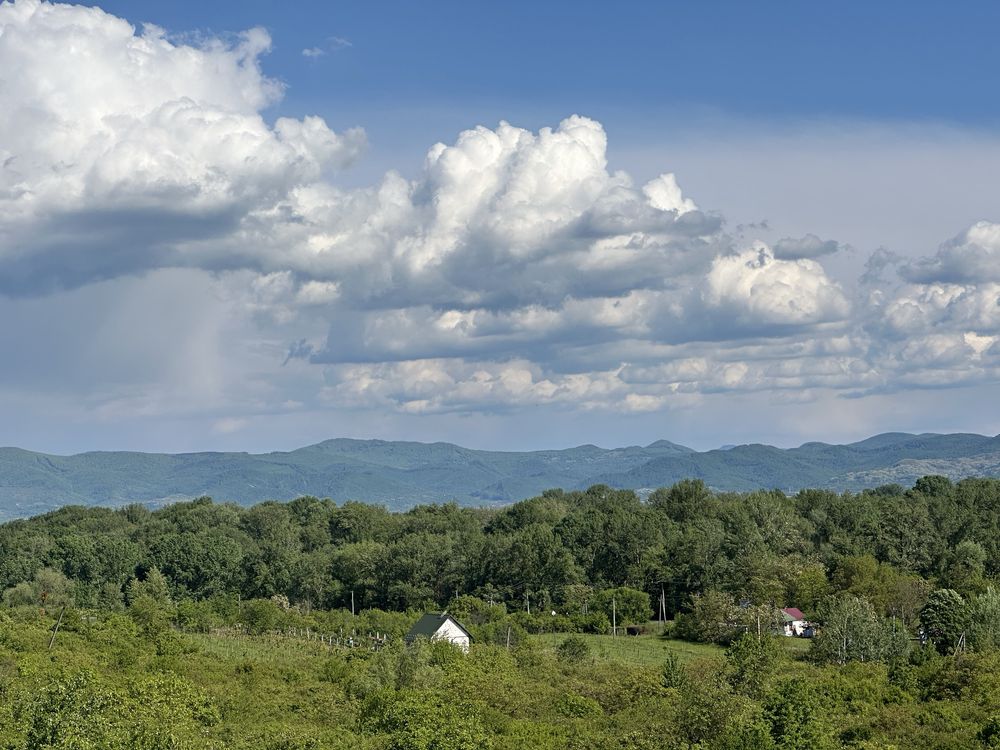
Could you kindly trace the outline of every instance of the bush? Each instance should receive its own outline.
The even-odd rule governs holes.
[[[725,654],[726,665],[725,672],[728,681],[736,693],[755,698],[763,693],[773,674],[782,654],[775,637],[768,636],[761,638],[746,632],[731,644]]]
[[[156,599],[146,594],[142,594],[132,600],[127,613],[146,635],[154,636],[168,629],[174,613],[173,607],[169,604]]]
[[[510,647],[516,647],[527,641],[528,632],[519,624],[510,618],[504,620],[492,622],[471,629],[475,642],[482,644],[502,646],[508,645],[508,636]]]
[[[765,703],[764,711],[771,728],[771,734],[779,747],[827,748],[833,744],[828,738],[828,732],[822,721],[822,698],[811,684],[803,680],[795,679],[783,683],[770,695]]]
[[[1000,717],[993,716],[983,724],[977,735],[977,739],[985,748],[1000,748]]]
[[[585,639],[579,636],[568,636],[557,648],[557,655],[560,660],[569,663],[580,663],[590,655],[590,649],[589,645]]]
[[[577,632],[596,634],[607,634],[611,632],[611,623],[608,617],[602,612],[591,612],[584,614],[578,614],[571,617],[572,629]]]
[[[665,688],[674,689],[679,689],[683,687],[687,679],[687,675],[681,664],[679,659],[675,653],[670,650],[666,656],[662,671],[662,683]]]
[[[50,612],[73,604],[72,590],[74,585],[60,571],[50,568],[42,568],[36,572],[31,582],[22,582],[4,592],[3,600],[8,607],[27,606],[41,606]]]
[[[176,610],[176,622],[181,629],[190,632],[208,633],[214,626],[221,624],[220,619],[213,611],[209,601],[196,601],[188,599],[180,602]]]
[[[591,718],[601,716],[603,712],[601,705],[593,698],[572,694],[565,694],[556,702],[556,710],[563,716],[575,718]]]
[[[452,599],[447,606],[447,610],[466,626],[479,625],[501,620],[506,616],[507,612],[506,606],[501,603],[492,604],[486,600],[470,595],[463,595]]]
[[[50,748],[91,747],[109,750],[166,750],[190,745],[179,745],[174,734],[180,729],[209,726],[219,721],[219,713],[198,690],[180,678],[170,675],[155,676],[143,679],[124,689],[106,685],[91,672],[79,672],[74,675],[49,683],[41,692],[37,700],[27,706],[27,725],[26,748]]]
[[[492,738],[475,713],[465,711],[440,697],[407,691],[396,693],[378,693],[365,700],[361,710],[360,721],[363,731],[388,736],[388,743],[384,746],[397,750],[430,750],[436,748],[451,750],[488,750],[493,744]]]
[[[278,607],[271,600],[251,600],[244,603],[242,607],[241,617],[242,623],[248,632],[254,634],[261,634],[278,628],[281,617],[281,613]]]
[[[324,682],[338,684],[345,680],[350,673],[350,667],[345,659],[338,656],[332,656],[322,663],[320,670],[320,679]]]
[[[1000,592],[991,587],[967,605],[967,629],[969,646],[975,650],[985,652],[1000,649]]]

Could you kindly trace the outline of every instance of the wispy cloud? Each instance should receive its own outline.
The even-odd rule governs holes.
[[[302,50],[302,55],[308,58],[314,59],[322,57],[331,52],[336,52],[353,46],[352,42],[344,37],[336,36],[327,37],[325,44],[321,46],[313,46]]]

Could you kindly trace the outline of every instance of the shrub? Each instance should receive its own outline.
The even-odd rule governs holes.
[[[576,718],[590,718],[600,716],[604,713],[600,704],[592,698],[584,696],[572,694],[565,694],[556,702],[556,709],[561,715]]]
[[[662,683],[665,688],[675,689],[679,689],[683,687],[687,679],[687,675],[681,664],[677,655],[672,651],[667,653],[662,670]]]
[[[590,653],[590,649],[589,645],[585,639],[579,636],[568,636],[557,648],[557,655],[560,660],[569,663],[579,663],[588,657]]]
[[[584,614],[578,614],[571,617],[572,629],[578,632],[597,634],[607,634],[611,632],[611,623],[608,617],[602,612],[591,612]]]
[[[491,622],[471,629],[476,643],[501,646],[509,645],[513,647],[519,646],[527,640],[528,634],[526,630],[516,622],[508,618],[504,620]]]

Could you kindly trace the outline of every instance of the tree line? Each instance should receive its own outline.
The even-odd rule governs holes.
[[[747,626],[757,608],[799,607],[809,618],[840,619],[859,632],[874,632],[868,621],[913,635],[918,630],[943,649],[1000,639],[981,623],[1000,607],[991,588],[1000,568],[1000,480],[970,478],[956,483],[935,475],[918,480],[909,490],[893,484],[853,494],[808,489],[791,496],[778,491],[715,493],[694,479],[645,495],[600,485],[581,491],[552,490],[504,508],[464,508],[453,503],[421,505],[395,514],[381,506],[306,497],[245,507],[204,498],[151,510],[136,504],[118,509],[71,507],[0,526],[0,588],[8,605],[53,602],[60,597],[81,607],[117,609],[130,601],[130,588],[157,577],[175,602],[285,600],[299,611],[344,609],[401,611],[444,607],[462,597],[467,609],[490,605],[521,614],[521,624],[539,629],[555,615],[565,628],[602,632],[614,605],[624,620],[638,622],[662,614],[675,621],[679,636],[726,643]]]

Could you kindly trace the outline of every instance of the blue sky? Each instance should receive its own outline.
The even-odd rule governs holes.
[[[854,2],[827,4],[784,2],[643,3],[509,2],[502,7],[462,2],[271,3],[267,2],[166,3],[136,0],[97,4],[136,23],[153,22],[173,32],[198,30],[215,35],[263,25],[271,34],[274,46],[266,60],[267,71],[290,84],[281,111],[322,114],[342,126],[352,122],[351,115],[398,108],[408,111],[471,106],[504,118],[508,106],[559,117],[569,108],[601,118],[618,114],[624,122],[678,108],[779,120],[789,118],[935,119],[985,126],[998,124],[1000,103],[991,95],[1000,58],[992,33],[1000,19],[996,3]],[[315,48],[328,53],[323,59],[303,57],[302,50]]]
[[[476,447],[523,448],[647,443],[662,437],[701,448],[740,442],[848,441],[886,430],[1000,432],[991,409],[1000,381],[1000,101],[995,94],[1000,7],[992,3],[624,3],[506,3],[503,8],[467,3],[101,3],[85,8],[22,0],[0,7],[0,345],[0,443],[56,452],[122,448],[153,450],[281,450],[334,436],[448,440]]]

